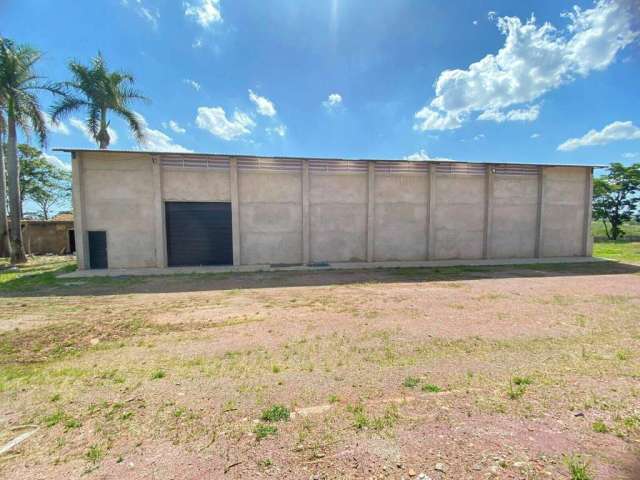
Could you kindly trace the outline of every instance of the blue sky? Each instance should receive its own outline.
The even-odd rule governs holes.
[[[21,43],[29,43],[45,52],[38,72],[54,81],[68,79],[67,62],[72,59],[86,62],[100,49],[111,67],[134,74],[138,88],[153,101],[133,105],[146,121],[149,143],[138,147],[120,120],[111,120],[117,139],[112,149],[190,150],[200,152],[357,158],[445,158],[476,161],[555,163],[599,163],[640,161],[640,4],[638,0],[596,1],[453,1],[445,2],[410,0],[189,0],[105,0],[79,1],[7,0],[0,4],[0,34]],[[79,112],[52,129],[48,147],[94,147],[79,128],[85,112]],[[69,163],[67,154],[55,153],[61,161]],[[53,99],[43,96],[43,104],[49,106]]]

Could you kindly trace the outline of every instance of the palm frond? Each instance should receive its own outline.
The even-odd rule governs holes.
[[[123,107],[119,107],[113,111],[124,118],[127,122],[131,131],[136,139],[139,143],[143,143],[146,139],[146,130],[145,125],[143,121],[138,114],[131,110]]]
[[[52,121],[57,122],[60,120],[65,118],[66,116],[82,107],[90,105],[89,103],[82,99],[68,94],[63,96],[60,100],[53,105],[50,111]]]

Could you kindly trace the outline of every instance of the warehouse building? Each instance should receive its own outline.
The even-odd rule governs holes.
[[[202,265],[324,265],[339,262],[402,262],[453,259],[501,259],[591,256],[591,216],[592,166],[468,163],[444,161],[410,161],[285,158],[105,150],[61,149],[72,154],[73,200],[77,255],[80,269],[163,267]]]

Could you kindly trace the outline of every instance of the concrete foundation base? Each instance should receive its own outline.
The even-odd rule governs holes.
[[[129,276],[148,276],[186,274],[202,274],[240,272],[308,271],[339,270],[375,269],[394,268],[427,268],[465,266],[500,266],[538,264],[589,263],[602,262],[607,260],[591,257],[555,257],[551,258],[488,259],[468,260],[407,261],[369,262],[347,262],[331,263],[326,266],[314,266],[302,265],[282,266],[260,265],[216,266],[181,267],[161,268],[110,269],[106,270],[89,270],[77,271],[61,275],[62,278],[80,278],[98,276],[106,277]]]

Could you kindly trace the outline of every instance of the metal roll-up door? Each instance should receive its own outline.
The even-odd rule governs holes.
[[[168,266],[225,265],[232,265],[233,259],[231,204],[224,202],[165,202]]]

